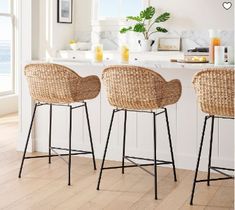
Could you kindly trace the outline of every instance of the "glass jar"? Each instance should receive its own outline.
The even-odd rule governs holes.
[[[101,44],[98,44],[94,45],[93,49],[94,57],[94,61],[97,62],[102,62],[103,60],[103,45]]]
[[[120,50],[121,60],[122,63],[128,63],[129,61],[129,49],[127,45],[122,45]]]
[[[211,64],[214,64],[215,54],[215,46],[220,46],[221,44],[220,34],[220,30],[211,30],[213,29],[209,30],[210,41],[209,52],[209,60]]]

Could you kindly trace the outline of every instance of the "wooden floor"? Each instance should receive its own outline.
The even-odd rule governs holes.
[[[53,209],[60,210],[74,210],[72,209],[97,210],[101,209],[110,210],[122,210],[126,209],[139,210],[150,210],[154,209],[161,210],[174,210],[178,209],[185,210],[218,210],[233,209],[234,195],[234,186],[232,180],[220,182],[215,182],[208,188],[205,183],[197,185],[193,208],[189,205],[189,201],[193,177],[193,171],[185,170],[177,170],[178,182],[174,183],[171,169],[159,167],[158,172],[158,184],[159,200],[154,200],[153,189],[153,178],[139,169],[127,169],[125,175],[122,175],[120,170],[114,170],[104,171],[104,175],[102,181],[100,191],[96,191],[96,187],[98,175],[98,171],[93,171],[91,159],[74,157],[72,167],[72,186],[67,186],[67,168],[65,163],[57,158],[53,159],[52,165],[47,165],[47,159],[27,160],[24,169],[21,180],[17,178],[22,152],[16,152],[16,147],[18,123],[16,115],[9,115],[0,119],[0,209],[13,210],[26,210],[30,209],[35,210],[49,210]],[[112,165],[118,163],[112,162],[106,162]],[[205,173],[200,173],[200,176],[205,176]],[[99,167],[101,161],[97,161]]]

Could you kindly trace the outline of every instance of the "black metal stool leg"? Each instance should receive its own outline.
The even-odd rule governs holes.
[[[123,147],[122,162],[122,174],[124,174],[124,165],[125,153],[126,139],[126,128],[127,114],[127,110],[125,110],[124,113],[124,126],[123,141]]]
[[[23,155],[21,164],[19,173],[18,177],[21,178],[21,175],[22,171],[25,158],[25,156],[26,154],[29,141],[31,132],[34,119],[37,107],[37,105],[38,107],[37,102],[34,107],[34,109],[31,121],[30,126],[28,133],[28,134],[25,146]]]
[[[72,131],[72,106],[69,106],[70,112],[70,117],[69,121],[70,119],[69,126],[69,154],[68,169],[68,185],[71,185],[71,147]]]
[[[156,150],[156,117],[154,112],[153,115],[153,129],[154,145],[154,185],[155,193],[155,197],[156,201],[158,199],[157,196],[157,165]]]
[[[214,116],[212,116],[211,125],[211,134],[210,139],[209,154],[208,169],[208,170],[207,185],[210,186],[210,171],[211,163],[212,149],[213,138],[214,124]]]
[[[172,142],[171,137],[169,122],[168,117],[167,109],[165,108],[164,107],[165,111],[165,115],[167,127],[169,142],[170,149],[172,162],[173,169],[174,179],[175,183],[177,180],[176,173],[175,164],[173,150]]]
[[[206,115],[204,122],[202,135],[201,140],[199,151],[197,163],[195,172],[195,176],[194,178],[192,192],[191,196],[190,205],[193,205],[194,192],[195,192],[196,183],[198,172],[200,161],[201,155],[203,144],[203,143],[205,132],[207,121],[209,117],[207,116]]]
[[[50,112],[49,117],[49,152],[48,150],[49,156],[49,164],[51,164],[51,135],[52,121],[52,104],[50,104],[50,107],[49,114]]]
[[[97,186],[97,190],[99,190],[101,180],[102,174],[103,169],[106,155],[109,142],[109,140],[111,132],[113,122],[115,111],[116,110],[113,110],[111,120],[109,129],[106,143],[104,153],[102,162],[100,172]]]
[[[86,102],[84,102],[85,106],[85,110],[86,114],[87,122],[89,135],[91,147],[93,160],[94,170],[96,170],[96,164],[94,150],[93,144],[91,131],[89,117],[87,106]]]

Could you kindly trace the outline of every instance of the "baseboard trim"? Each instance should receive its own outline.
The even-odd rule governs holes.
[[[18,95],[6,95],[8,96],[4,96],[0,97],[0,116],[6,115],[12,113],[14,113],[18,111]]]

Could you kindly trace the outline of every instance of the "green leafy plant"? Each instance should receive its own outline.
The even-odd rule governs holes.
[[[170,13],[166,12],[162,13],[162,14],[155,18],[155,14],[156,12],[154,7],[151,6],[140,12],[139,16],[127,16],[126,19],[128,20],[138,22],[133,25],[134,26],[125,27],[121,28],[120,33],[125,33],[129,31],[133,31],[138,33],[142,33],[143,34],[145,39],[148,40],[151,35],[155,33],[160,32],[165,33],[169,31],[165,28],[161,27],[157,27],[153,30],[151,30],[154,26],[155,24],[167,21],[170,17]]]

